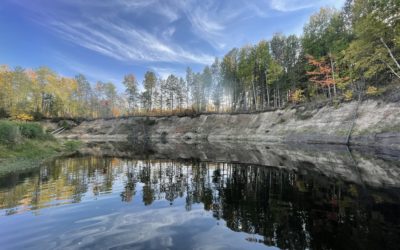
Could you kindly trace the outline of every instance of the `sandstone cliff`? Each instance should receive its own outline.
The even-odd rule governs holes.
[[[382,146],[400,148],[400,103],[388,103],[372,100],[361,102],[357,110],[357,102],[345,103],[336,106],[327,106],[317,109],[308,110],[302,107],[252,114],[212,114],[193,117],[140,117],[109,119],[101,119],[85,122],[60,136],[66,138],[75,138],[93,140],[109,140],[146,139],[155,140],[182,139],[188,142],[193,142],[198,140],[219,141],[233,140],[238,141],[260,141],[268,143],[285,142],[346,144],[349,131],[351,131],[350,144],[355,145]]]

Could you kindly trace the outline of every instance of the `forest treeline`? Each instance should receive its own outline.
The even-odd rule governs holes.
[[[118,94],[114,84],[110,82],[98,82],[91,85],[82,73],[73,78],[62,77],[47,67],[43,67],[33,70],[18,67],[11,69],[5,65],[0,67],[0,117],[10,116],[25,119],[30,119],[44,117],[86,117],[90,118],[142,114],[168,114],[183,111],[203,112],[207,111],[222,112],[245,111],[256,111],[282,107],[290,103],[351,100],[362,94],[376,95],[400,83],[400,0],[347,0],[342,10],[323,8],[312,16],[304,27],[302,36],[276,34],[269,40],[264,40],[255,45],[247,45],[241,48],[234,48],[222,58],[216,58],[213,64],[205,67],[201,72],[193,72],[191,68],[187,68],[185,77],[179,77],[171,74],[165,79],[158,77],[157,72],[149,71],[145,73],[142,91],[135,75],[127,74],[122,81],[126,92]]]

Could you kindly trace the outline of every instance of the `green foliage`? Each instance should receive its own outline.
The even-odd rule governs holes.
[[[21,134],[16,123],[8,121],[0,121],[0,144],[14,144],[20,141],[21,137]]]
[[[398,16],[398,11],[400,8],[400,1],[396,0],[378,1],[379,0],[371,1],[361,0],[363,1],[356,1],[353,8],[354,22],[354,28],[355,38],[345,52],[345,59],[349,64],[353,65],[352,69],[355,78],[361,76],[367,79],[373,78],[379,75],[390,73],[399,75],[400,69],[396,67],[396,62],[390,57],[391,52],[395,58],[399,58],[400,52],[400,48],[397,40],[400,29],[400,22]]]
[[[221,60],[217,58],[211,65],[195,73],[188,67],[185,80],[172,74],[165,79],[158,77],[157,72],[147,71],[144,76],[143,86],[144,90],[140,93],[136,76],[128,73],[124,78],[125,93],[120,95],[112,82],[98,82],[92,86],[82,74],[72,79],[60,76],[47,67],[41,67],[35,70],[23,69],[19,67],[11,69],[6,66],[0,66],[0,118],[10,116],[15,117],[22,114],[30,114],[34,120],[40,120],[43,116],[52,117],[117,117],[123,115],[173,114],[186,109],[192,109],[197,112],[216,111],[263,110],[282,107],[290,102],[291,94],[298,89],[304,90],[302,101],[329,100],[348,95],[351,88],[356,90],[358,82],[365,82],[367,87],[376,82],[380,83],[377,87],[381,89],[392,82],[394,78],[400,79],[400,20],[398,16],[400,5],[400,0],[347,0],[342,10],[323,8],[312,16],[304,27],[302,36],[275,34],[269,41],[263,40],[256,44],[231,49]],[[313,58],[315,63],[311,64],[309,58]],[[317,79],[321,84],[314,84]],[[318,71],[320,76],[315,78]]]
[[[70,152],[76,151],[81,147],[82,143],[79,141],[74,140],[70,140],[65,142],[64,142],[63,146],[65,150],[65,151]]]
[[[21,134],[24,138],[35,139],[40,139],[44,138],[45,134],[41,125],[36,123],[19,123],[18,125],[19,131],[20,129]]]
[[[33,117],[34,122],[35,121],[41,121],[45,116],[44,117],[43,113],[36,111],[33,112],[32,111],[30,115]]]
[[[21,143],[23,139],[37,139],[41,140],[48,139],[52,139],[51,135],[47,135],[43,130],[42,126],[40,124],[31,122],[17,122],[2,120],[0,123],[0,143],[7,144],[16,144]]]

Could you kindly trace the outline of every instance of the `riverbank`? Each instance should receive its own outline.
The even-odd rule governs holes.
[[[341,145],[280,144],[268,144],[257,142],[240,142],[226,141],[207,143],[208,142],[188,144],[182,141],[172,140],[167,143],[161,143],[133,144],[129,142],[90,142],[78,150],[80,156],[90,156],[110,158],[136,159],[159,160],[193,161],[197,162],[228,163],[263,166],[271,166],[275,168],[293,171],[305,175],[309,173],[313,175],[318,174],[329,178],[342,179],[352,183],[377,187],[391,186],[400,187],[400,151],[383,148],[359,147],[349,147]]]
[[[0,120],[0,172],[6,171],[23,169],[40,165],[44,161],[51,158],[71,153],[77,150],[80,146],[80,142],[76,141],[68,141],[58,140],[51,135],[45,132],[43,128],[40,124],[31,122],[17,122],[5,120]]]
[[[367,100],[361,103],[355,102],[343,103],[336,105],[328,105],[316,108],[296,107],[262,113],[246,114],[208,114],[192,117],[180,117],[176,116],[164,117],[138,117],[107,119],[101,119],[83,122],[78,126],[58,136],[62,138],[107,141],[140,140],[146,139],[156,141],[172,139],[182,139],[189,143],[204,140],[211,142],[226,141],[252,141],[272,143],[314,143],[372,146],[400,148],[400,102],[386,102],[378,100]]]

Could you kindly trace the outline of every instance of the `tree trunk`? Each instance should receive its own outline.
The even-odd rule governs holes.
[[[330,60],[332,75],[333,84],[333,88],[334,96],[336,96],[336,85],[335,76],[334,65],[334,61],[333,63],[331,52],[330,55]]]
[[[328,87],[328,91],[329,99],[332,99],[331,92],[331,88],[329,84]]]
[[[257,109],[257,105],[256,96],[255,87],[254,80],[252,81],[253,95],[253,104],[256,111]]]

